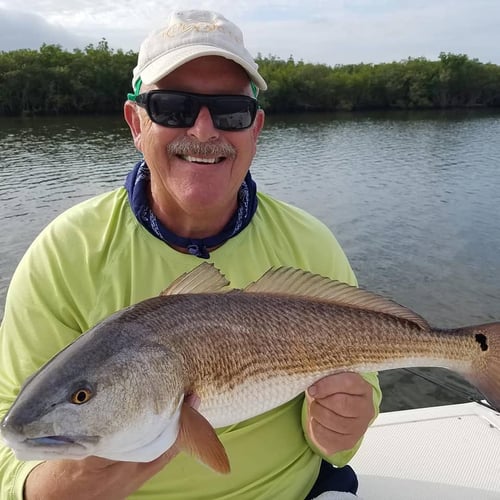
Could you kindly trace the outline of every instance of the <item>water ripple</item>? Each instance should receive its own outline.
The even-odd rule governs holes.
[[[363,286],[385,294],[414,309],[436,325],[453,326],[500,319],[500,226],[498,217],[500,202],[500,114],[441,113],[393,114],[310,115],[294,117],[270,117],[260,139],[260,145],[252,170],[260,189],[312,212],[332,229],[344,247]],[[123,184],[125,175],[138,158],[128,131],[119,118],[0,120],[0,135],[2,158],[0,165],[0,211],[2,218],[0,237],[0,309],[3,305],[6,287],[17,262],[40,229],[60,212],[79,201]],[[389,380],[402,380],[396,376],[389,375]]]

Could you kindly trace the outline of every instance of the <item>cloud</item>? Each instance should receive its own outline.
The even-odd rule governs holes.
[[[273,55],[285,59],[292,55],[294,59],[312,63],[339,64],[372,63],[398,61],[411,57],[437,58],[441,52],[463,53],[482,61],[500,64],[500,29],[500,3],[496,0],[414,0],[410,2],[401,0],[308,0],[307,5],[301,0],[253,0],[249,2],[239,2],[232,0],[143,0],[139,3],[135,0],[72,0],[23,0],[24,13],[9,11],[5,1],[0,0],[0,50],[8,50],[23,46],[38,47],[43,43],[57,43],[68,49],[98,42],[105,37],[111,48],[137,51],[140,43],[150,30],[156,28],[173,9],[205,8],[219,11],[239,25],[243,31],[248,48],[252,54]]]
[[[466,0],[442,0],[438,2],[427,0],[416,0],[409,2],[391,0],[370,1],[366,0],[332,1],[329,8],[319,0],[314,2],[318,8],[305,12],[301,18],[288,14],[288,18],[268,20],[263,13],[260,19],[247,24],[244,31],[253,53],[260,52],[264,55],[273,54],[285,58],[292,54],[295,60],[301,59],[307,62],[331,64],[372,63],[398,61],[412,57],[424,57],[436,60],[440,52],[464,53],[485,62],[500,63],[500,53],[498,49],[500,42],[500,2],[493,0],[477,0],[473,3]]]
[[[11,10],[0,7],[0,25],[1,41],[0,50],[6,51],[24,48],[31,49],[38,49],[43,43],[52,44],[59,44],[67,48],[71,48],[86,45],[84,39],[78,35],[71,33],[61,26],[47,22],[44,18],[37,14]]]

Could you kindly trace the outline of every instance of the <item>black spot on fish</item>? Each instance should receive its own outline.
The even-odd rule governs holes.
[[[489,347],[487,341],[487,337],[483,334],[476,334],[475,337],[476,341],[478,342],[482,351],[487,351]]]

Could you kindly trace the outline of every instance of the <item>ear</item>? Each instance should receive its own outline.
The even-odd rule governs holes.
[[[255,120],[253,126],[253,133],[255,142],[256,142],[264,125],[265,119],[265,114],[263,110],[258,108]]]
[[[142,152],[141,145],[141,119],[138,108],[133,102],[127,100],[124,104],[124,117],[130,129],[134,142],[136,149]]]

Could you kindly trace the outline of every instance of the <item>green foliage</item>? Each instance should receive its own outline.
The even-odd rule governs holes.
[[[65,51],[58,45],[42,45],[39,50],[29,50],[25,49],[6,52],[0,52],[0,115],[43,115],[70,113],[103,113],[121,111],[126,94],[130,90],[132,70],[136,63],[137,54],[132,52],[115,51],[109,48],[107,41],[103,39],[95,46],[91,44],[82,51],[77,49],[72,52]]]
[[[386,109],[416,109],[500,106],[500,66],[489,63],[484,64],[467,56],[441,53],[438,61],[430,61],[424,58],[412,58],[399,62],[376,64],[339,65],[332,68],[328,66],[296,63],[291,59],[285,62],[272,56],[258,58],[259,67],[270,88],[262,96],[261,100],[265,109],[272,112],[317,110],[324,111]]]
[[[378,109],[409,109],[500,106],[500,66],[489,63],[485,64],[462,54],[441,53],[436,61],[419,58],[389,63],[328,66],[295,61],[292,56],[285,60],[272,56],[256,58],[261,72],[270,87],[259,96],[260,105],[268,112],[339,111]],[[127,94],[130,90],[132,70],[136,63],[137,53],[111,49],[103,38],[96,46],[92,44],[81,50],[65,51],[58,45],[43,45],[37,50],[24,49],[0,53],[0,116],[78,113],[109,113],[120,112]]]

